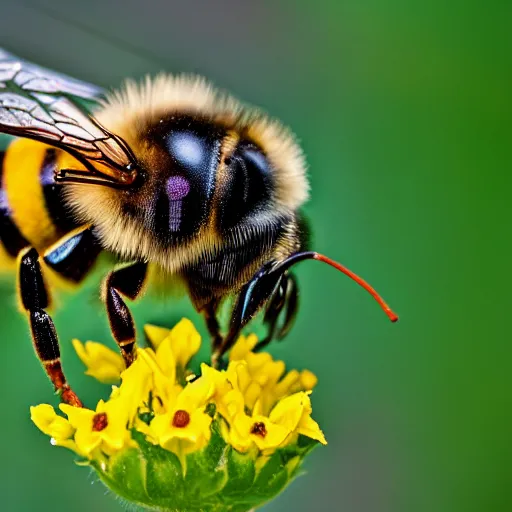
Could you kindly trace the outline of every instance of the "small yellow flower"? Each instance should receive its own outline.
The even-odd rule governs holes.
[[[250,373],[248,365],[246,361],[234,361],[229,363],[228,368],[226,371],[226,376],[228,380],[234,388],[239,390],[244,396],[245,405],[250,409],[252,409],[256,401],[262,392],[262,386]]]
[[[119,382],[121,372],[125,369],[125,364],[121,355],[102,344],[90,341],[83,344],[75,338],[72,342],[76,353],[87,368],[85,373],[103,383],[108,384]]]
[[[201,339],[200,335],[193,324],[189,319],[184,318],[174,326],[171,330],[167,330],[153,326],[146,326],[145,332],[157,353],[162,344],[167,343],[169,348],[172,352],[177,365],[185,369],[189,361],[199,350],[201,343]]]
[[[67,418],[58,415],[50,405],[45,404],[31,408],[31,419],[42,432],[52,437],[51,444],[68,447],[89,464],[106,484],[123,498],[155,510],[201,510],[206,502],[214,509],[246,510],[268,501],[298,474],[298,468],[313,445],[304,446],[298,442],[301,434],[326,445],[325,438],[317,423],[311,418],[310,390],[316,385],[316,376],[307,370],[286,372],[284,362],[273,359],[270,354],[253,352],[258,340],[254,335],[240,337],[231,352],[227,369],[219,371],[203,362],[199,379],[191,374],[187,366],[200,347],[200,336],[190,321],[183,319],[171,330],[146,325],[146,333],[152,347],[138,349],[135,360],[127,370],[120,355],[97,343],[73,341],[75,349],[87,368],[86,373],[105,383],[114,383],[108,400],[99,402],[94,410],[61,404],[60,408]],[[185,474],[189,484],[176,486],[176,478],[181,482]],[[245,488],[233,494],[234,485]],[[258,475],[254,489],[252,483],[254,474]],[[274,458],[276,450],[286,449]],[[165,450],[175,453],[178,461]]]
[[[214,389],[214,397],[216,402],[220,400],[224,395],[233,389],[233,386],[229,380],[225,371],[220,371],[210,366],[205,363],[202,363],[200,369],[201,367],[201,372],[202,378],[210,382]]]
[[[235,417],[231,424],[230,435],[229,439],[234,448],[240,451],[246,451],[254,442],[260,451],[264,452],[272,450],[282,445],[291,432],[283,426],[272,422],[267,417],[258,415],[250,417],[244,414],[240,414]]]
[[[293,370],[286,374],[284,361],[274,360],[270,354],[264,352],[260,353],[252,352],[258,341],[256,335],[252,334],[246,337],[240,336],[230,352],[230,364],[228,368],[229,377],[244,394],[246,406],[252,410],[257,400],[259,400],[262,412],[268,415],[270,411],[280,399],[296,392],[312,390],[317,382],[316,376],[311,372],[307,370],[300,372]],[[234,364],[241,362],[247,365],[243,368]],[[233,372],[237,373],[237,379],[233,378]]]
[[[200,449],[206,445],[210,438],[212,417],[205,412],[207,403],[214,393],[214,386],[206,379],[200,378],[185,387],[174,399],[165,404],[167,412],[154,417],[149,426],[149,435],[161,446],[179,455],[183,455]]]
[[[140,358],[134,361],[130,367],[122,372],[121,377],[122,382],[120,387],[114,387],[109,401],[115,399],[119,399],[124,403],[129,422],[132,423],[141,408],[147,409],[150,405],[148,402],[153,383],[153,373],[148,365]]]
[[[261,391],[261,387],[257,383],[252,381],[247,369],[247,363],[244,361],[234,361],[229,363],[228,369],[220,371],[203,363],[201,366],[202,378],[210,382],[214,389],[212,397],[216,405],[218,411],[225,419],[230,420],[240,411],[244,411],[249,402],[254,404],[258,395]]]
[[[150,387],[155,399],[155,405],[167,403],[171,401],[176,394],[180,392],[182,388],[176,381],[176,366],[174,356],[170,347],[168,340],[164,340],[158,348],[156,353],[151,349],[140,349],[138,352],[138,358],[136,362],[145,366],[151,375],[151,382]]]
[[[311,418],[312,408],[309,393],[304,392],[300,392],[284,398],[278,402],[271,412],[269,417],[271,421],[284,426],[292,432],[304,435],[325,445],[327,444],[325,437],[318,424]]]
[[[268,417],[261,415],[258,411],[251,416],[246,413],[243,394],[237,389],[234,389],[225,395],[223,400],[224,408],[224,417],[227,421],[229,425],[229,430],[224,434],[232,446],[239,451],[245,452],[252,447],[253,443],[262,451],[270,451],[278,447],[284,442],[291,432],[287,427],[273,422]]]
[[[151,346],[155,351],[160,344],[169,334],[171,330],[170,329],[150,324],[146,324],[144,327],[144,332],[151,345]]]
[[[75,432],[75,430],[68,420],[61,416],[57,415],[53,407],[47,404],[41,404],[30,408],[31,415],[31,419],[38,428],[45,434],[52,438],[52,444],[59,446],[63,446],[77,452],[78,450],[72,438]]]
[[[60,404],[60,408],[68,417],[69,422],[76,430],[74,439],[79,451],[85,456],[92,457],[97,448],[109,455],[132,443],[130,433],[127,429],[128,416],[125,402],[119,398],[105,402],[101,400],[94,411],[84,408],[79,408],[64,404]]]
[[[247,354],[251,353],[258,341],[258,339],[255,334],[251,334],[247,336],[241,335],[231,349],[229,356],[229,361],[236,361],[245,360]]]

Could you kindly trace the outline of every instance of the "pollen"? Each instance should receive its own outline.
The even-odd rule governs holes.
[[[183,428],[187,426],[190,422],[190,416],[188,412],[183,410],[179,410],[175,412],[172,422],[172,425],[177,428]]]
[[[107,414],[103,412],[102,413],[98,413],[93,416],[92,421],[92,430],[96,432],[99,432],[105,429],[108,425],[108,421]]]
[[[257,422],[252,425],[250,432],[252,434],[257,435],[263,438],[265,438],[267,434],[267,430],[265,424],[262,422]]]

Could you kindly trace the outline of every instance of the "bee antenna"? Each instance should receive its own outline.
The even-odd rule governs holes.
[[[395,314],[388,305],[372,286],[360,277],[343,265],[321,254],[312,251],[310,252],[301,252],[294,254],[278,265],[273,271],[279,270],[284,271],[293,265],[301,261],[308,259],[318,260],[331,266],[343,273],[349,277],[371,294],[392,322],[396,322],[399,316]]]

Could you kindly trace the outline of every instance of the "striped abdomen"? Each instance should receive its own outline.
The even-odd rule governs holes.
[[[53,175],[57,160],[57,150],[27,139],[14,139],[4,152],[0,152],[0,237],[2,244],[9,255],[15,257],[22,248],[29,245],[35,248],[41,253],[77,226],[64,204],[61,188],[54,183]]]
[[[62,188],[54,182],[54,171],[60,155],[59,151],[39,143],[26,139],[14,139],[4,152],[0,152],[0,240],[5,253],[13,259],[26,247],[34,247],[47,265],[68,281],[80,282],[93,265],[101,249],[94,239],[91,230],[86,230],[77,223],[65,205]]]

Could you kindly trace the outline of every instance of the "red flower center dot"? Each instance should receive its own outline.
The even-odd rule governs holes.
[[[257,435],[263,438],[267,435],[266,425],[262,422],[257,422],[252,425],[250,432],[252,434]]]
[[[177,428],[183,428],[187,426],[190,422],[190,416],[188,412],[183,410],[179,410],[175,412],[172,422],[172,426],[173,426]]]
[[[98,413],[93,417],[92,422],[92,430],[96,432],[99,432],[105,429],[108,425],[108,421],[107,414],[103,412],[104,413]]]

